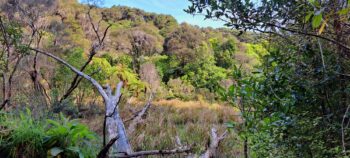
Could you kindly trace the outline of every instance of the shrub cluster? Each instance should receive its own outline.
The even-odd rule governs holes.
[[[76,120],[71,120],[62,114],[58,116],[54,116],[49,119],[44,119],[48,116],[40,116],[33,117],[30,110],[27,110],[18,114],[14,113],[1,113],[0,120],[0,157],[32,157],[38,158],[55,157],[72,158],[95,157],[98,150],[99,149],[97,135],[89,130],[87,126],[81,124]]]

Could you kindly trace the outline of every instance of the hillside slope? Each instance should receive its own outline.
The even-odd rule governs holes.
[[[136,150],[157,149],[169,149],[175,147],[174,139],[177,135],[183,143],[193,147],[195,153],[201,153],[206,149],[211,128],[217,128],[221,134],[225,129],[225,123],[235,121],[240,124],[239,111],[222,100],[222,93],[236,82],[232,79],[232,71],[239,67],[245,72],[249,72],[262,61],[261,57],[267,54],[265,47],[267,42],[258,38],[264,35],[248,32],[238,36],[238,31],[223,28],[218,29],[208,28],[202,28],[184,23],[180,24],[172,16],[145,12],[139,9],[120,6],[114,6],[110,8],[103,8],[79,3],[75,0],[61,0],[49,1],[45,0],[35,1],[15,1],[9,0],[4,3],[0,3],[1,13],[1,24],[13,32],[13,40],[15,48],[7,57],[1,56],[0,64],[7,65],[0,67],[1,71],[6,73],[13,72],[8,80],[1,85],[0,101],[4,103],[4,108],[15,113],[27,108],[32,112],[34,116],[44,114],[43,118],[55,118],[57,114],[62,113],[71,118],[79,118],[101,136],[103,128],[102,124],[105,110],[101,96],[91,84],[80,76],[73,73],[70,69],[39,53],[40,50],[52,53],[78,69],[89,75],[102,85],[110,85],[114,88],[118,82],[122,81],[124,85],[122,90],[124,102],[121,103],[121,114],[124,121],[131,117],[142,105],[148,95],[153,94],[152,106],[144,122],[130,135],[131,141]],[[236,136],[235,132],[231,132],[219,148],[220,154],[224,157],[235,155],[240,156],[240,139]],[[133,102],[127,103],[128,98],[132,98]]]

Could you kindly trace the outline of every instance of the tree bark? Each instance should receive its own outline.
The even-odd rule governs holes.
[[[244,142],[244,157],[247,158],[248,158],[248,139],[249,138],[245,137]]]

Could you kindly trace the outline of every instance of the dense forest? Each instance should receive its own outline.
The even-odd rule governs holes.
[[[208,19],[220,20],[226,23],[222,28],[201,27],[178,22],[173,16],[146,12],[140,9],[123,6],[102,7],[103,0],[0,0],[0,157],[28,158],[33,157],[81,158],[86,157],[200,157],[205,158],[220,157],[349,157],[350,92],[349,71],[350,0],[272,0],[268,1],[232,0],[189,0],[190,4],[184,11],[195,16],[201,15]]]

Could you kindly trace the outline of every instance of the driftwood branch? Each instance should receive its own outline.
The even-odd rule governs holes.
[[[69,68],[71,70],[78,75],[88,80],[98,91],[103,98],[105,102],[108,102],[109,99],[105,91],[104,91],[102,86],[94,79],[88,75],[80,71],[76,68],[71,65],[62,59],[52,54],[38,49],[33,48],[29,48],[32,50],[47,56],[55,60]]]
[[[191,149],[189,148],[180,149],[182,148],[175,148],[177,149],[167,150],[154,150],[144,151],[134,152],[130,154],[124,155],[116,155],[116,157],[121,158],[125,158],[138,157],[154,155],[162,155],[162,156],[166,155],[170,155],[183,153],[187,153],[191,151]]]
[[[59,102],[62,103],[63,101],[64,100],[68,98],[68,96],[70,96],[72,92],[76,89],[81,81],[81,78],[79,78],[79,75],[76,75],[70,85],[70,86],[66,92],[62,97]],[[90,62],[91,64],[91,62],[93,58],[96,53],[93,53],[91,51],[88,59],[80,69],[81,72],[82,70],[82,73]]]
[[[108,144],[104,146],[102,150],[101,150],[97,156],[97,158],[107,158],[107,155],[109,150],[117,140],[118,138],[118,136],[110,140]]]

